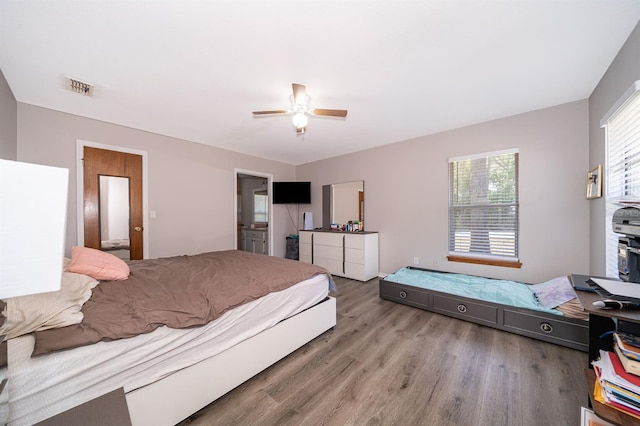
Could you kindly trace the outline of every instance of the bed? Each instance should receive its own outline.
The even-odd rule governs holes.
[[[529,337],[583,351],[588,351],[588,316],[583,310],[567,277],[560,277],[538,285],[531,285],[509,281],[410,267],[405,267],[379,280],[379,296],[384,299]]]
[[[170,425],[179,422],[316,337],[336,325],[336,303],[328,292],[335,289],[330,275],[320,268],[310,269],[308,265],[294,261],[233,250],[189,256],[128,262],[130,274],[125,280],[99,281],[91,290],[91,298],[82,304],[82,320],[65,326],[48,328],[9,339],[9,425],[32,424],[123,386],[133,425]],[[215,301],[205,298],[201,307],[175,309],[194,313],[187,316],[180,314],[165,321],[172,326],[177,321],[185,327],[179,328],[157,324],[155,306],[167,288],[178,287],[181,293],[190,293],[189,284],[179,282],[187,268],[198,281],[214,275],[225,282],[216,284]],[[141,308],[139,312],[130,314],[121,306],[106,309],[112,313],[101,318],[104,300],[113,300],[117,285],[125,289],[133,303],[120,302]],[[108,325],[104,335],[95,334],[103,326],[100,321],[114,313],[127,319],[116,319],[117,329],[124,328],[124,334],[136,333],[135,327],[142,327],[144,332],[123,338],[114,338]],[[158,278],[150,303],[140,296],[136,281],[145,273]],[[269,288],[261,295],[235,296],[245,293],[244,287],[263,286],[257,281],[266,281]],[[287,276],[288,284],[270,282],[276,276]],[[221,310],[219,299],[231,299],[230,307]],[[137,321],[141,314],[155,320]],[[199,292],[209,292],[208,287],[197,287]],[[168,293],[167,298],[182,297]]]

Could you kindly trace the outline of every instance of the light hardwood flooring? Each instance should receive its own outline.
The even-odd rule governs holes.
[[[588,361],[585,353],[379,299],[377,278],[365,283],[337,278],[337,326],[184,421],[184,426],[215,425],[579,425],[580,407],[587,404],[587,389],[582,372]]]

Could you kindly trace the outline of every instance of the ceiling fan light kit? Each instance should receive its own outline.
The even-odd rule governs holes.
[[[294,126],[298,132],[303,133],[308,123],[308,118],[305,114],[304,112],[296,112],[293,116],[292,121]]]
[[[293,93],[291,97],[292,110],[276,110],[256,111],[252,112],[254,116],[273,115],[289,114],[293,113],[292,122],[298,135],[303,134],[308,123],[308,114],[318,116],[341,117],[343,118],[347,116],[347,110],[319,109],[310,110],[308,106],[310,99],[306,94],[306,88],[303,84],[292,83]]]

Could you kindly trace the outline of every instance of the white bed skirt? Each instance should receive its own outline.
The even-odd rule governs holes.
[[[133,426],[152,426],[174,425],[217,399],[336,325],[336,299],[330,296],[326,301],[281,322],[251,338],[246,340],[211,358],[143,388],[127,393],[126,397]]]

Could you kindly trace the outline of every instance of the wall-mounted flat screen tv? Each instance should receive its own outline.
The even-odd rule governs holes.
[[[272,200],[273,204],[311,204],[311,182],[273,182]]]

